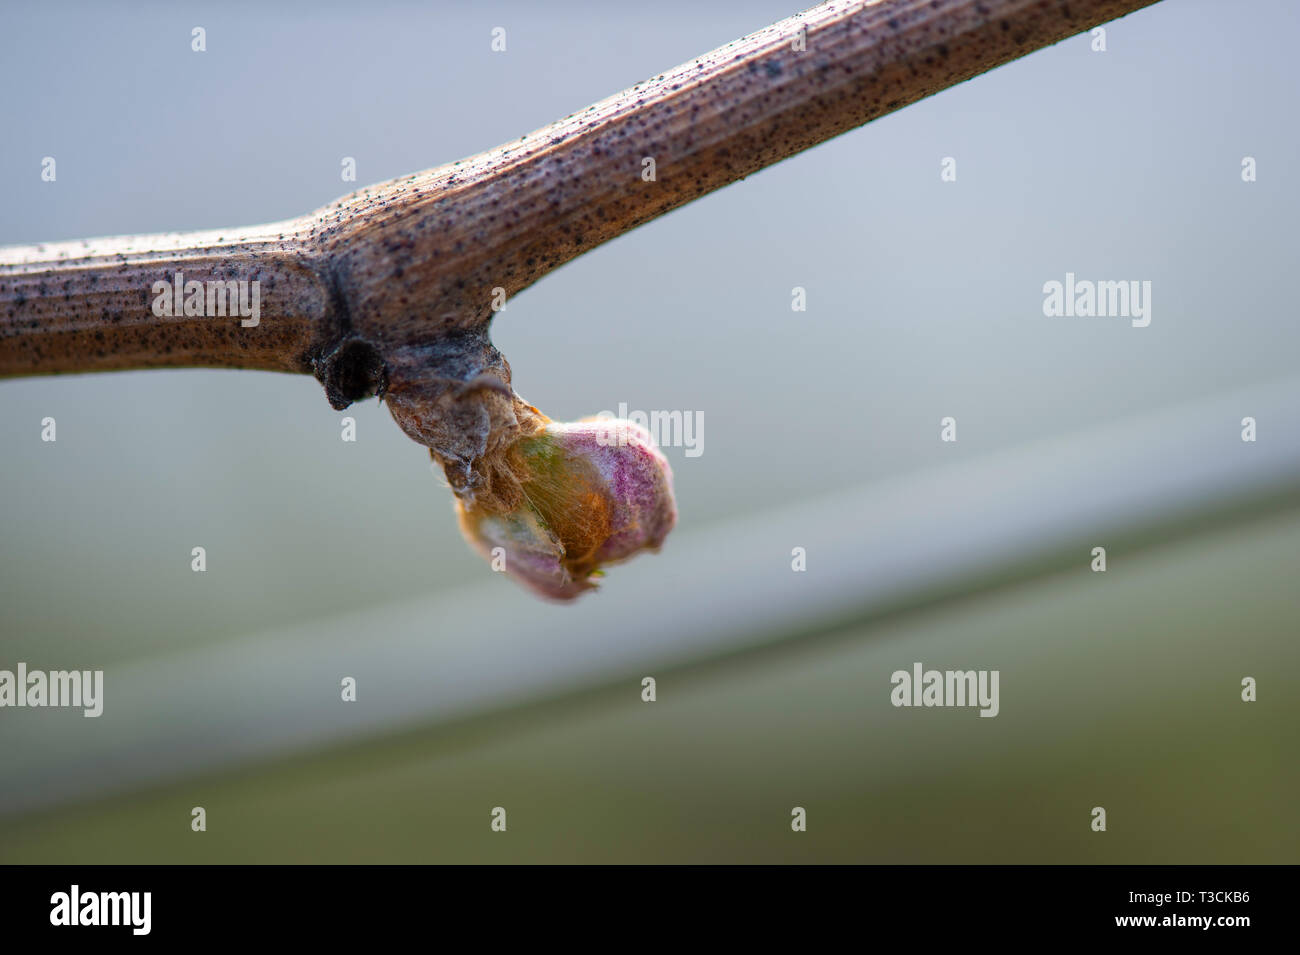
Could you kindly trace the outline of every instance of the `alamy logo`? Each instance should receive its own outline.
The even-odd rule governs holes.
[[[1152,284],[1151,280],[1106,281],[1076,280],[1074,272],[1067,272],[1064,283],[1053,280],[1046,282],[1042,289],[1044,295],[1043,314],[1048,317],[1111,317],[1130,318],[1132,327],[1145,328],[1151,323],[1151,306]]]
[[[896,707],[955,707],[980,706],[979,717],[996,717],[999,712],[999,687],[1000,671],[923,670],[922,662],[914,662],[912,671],[898,670],[891,675],[891,703]]]
[[[260,322],[260,280],[218,280],[203,282],[195,280],[185,281],[183,272],[177,271],[170,283],[163,279],[153,284],[152,291],[155,296],[152,306],[153,314],[158,317],[241,317],[241,326],[246,328],[257,327]]]
[[[683,447],[685,456],[690,458],[699,457],[703,452],[703,415],[700,411],[658,410],[649,412],[628,410],[626,402],[620,402],[618,415],[603,410],[596,415],[597,419],[608,420],[619,418],[625,419],[645,429],[658,447]],[[597,442],[603,446],[616,446],[626,442],[626,434],[615,429],[606,429],[597,432]]]
[[[56,926],[131,926],[134,935],[149,935],[151,928],[151,892],[81,892],[78,885],[73,884],[68,892],[56,892],[51,897],[50,924]]]
[[[103,710],[103,671],[29,671],[25,662],[18,662],[17,671],[0,670],[0,706],[33,707],[80,707],[84,709],[83,715],[88,718],[99,717]]]

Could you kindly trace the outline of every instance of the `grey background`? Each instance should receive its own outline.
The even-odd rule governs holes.
[[[684,535],[745,523],[760,531],[771,508],[989,455],[1295,375],[1300,343],[1293,286],[1297,72],[1290,46],[1300,19],[1295,3],[1170,0],[1111,25],[1105,54],[1079,36],[840,137],[596,249],[513,300],[492,331],[525,397],[559,420],[615,408],[689,410],[703,415],[704,455],[693,459],[670,447]],[[340,158],[356,157],[359,186],[462,157],[498,144],[795,11],[774,2],[738,4],[66,4],[4,11],[0,79],[11,95],[0,158],[0,244],[215,227],[295,216],[350,190],[339,178]],[[378,404],[357,405],[358,443],[339,441],[339,420],[312,379],[252,372],[170,371],[1,381],[0,666],[93,668],[230,643],[249,633],[475,586],[516,599],[459,540],[448,492]],[[649,839],[611,809],[605,841],[540,839],[531,858],[689,857],[704,845],[682,820],[691,807],[769,795],[782,814],[798,796],[754,773],[761,764],[783,779],[805,772],[847,808],[865,776],[831,732],[898,722],[881,689],[843,685],[844,715],[782,725],[797,757],[765,756],[757,726],[833,697],[834,673],[856,669],[804,662],[763,672],[711,670],[698,699],[717,719],[673,711],[680,736],[646,737],[693,786],[663,782],[666,804]],[[1109,625],[1132,621],[1146,601],[1182,615],[1191,596],[1238,609],[1229,625],[1247,660],[1213,660],[1193,652],[1225,637],[1150,619],[1128,635],[1152,668],[1172,658],[1229,698],[1248,660],[1295,686],[1293,573],[1267,576],[1254,603],[1151,566],[1151,581]],[[459,759],[502,759],[492,778],[561,803],[619,763],[620,720],[587,699],[557,718],[581,767],[542,760],[507,723],[491,745],[457,741],[455,760],[425,764],[425,743],[388,743],[397,775],[464,794],[464,828],[479,830],[480,789]],[[158,797],[0,823],[9,859],[208,857],[158,834]],[[1037,660],[1045,687],[1110,651],[1088,650],[1087,600],[1031,589],[970,608],[969,631],[997,632],[998,600],[1025,600],[1044,615],[958,665]],[[1254,790],[1221,796],[1252,815],[1215,844],[1236,862],[1295,856],[1295,832],[1271,829],[1298,787],[1268,738]],[[1153,322],[1143,330],[1118,319],[1045,319],[1041,286],[1070,270],[1082,278],[1152,280]],[[1103,759],[1134,715],[1085,728],[1104,686],[1096,683],[1070,707],[996,720],[1028,736],[1021,750],[1004,742],[999,766],[1024,769],[1056,730],[1080,734],[1079,758]],[[294,775],[209,783],[243,788],[251,807],[320,797],[319,778],[347,779],[355,800],[335,803],[339,821],[370,818],[390,783],[352,776],[355,752]],[[947,861],[1026,857],[998,842],[917,841],[872,855],[873,831],[809,857]],[[1239,580],[1260,582],[1258,567],[1294,570],[1296,524],[1263,522],[1257,549],[1233,537]],[[644,591],[653,563],[674,561],[673,540],[662,553],[613,570],[599,599],[647,615],[671,595]],[[273,842],[252,822],[224,849],[235,858],[322,858],[309,830]],[[1171,793],[1198,788],[1198,752],[1173,768],[1117,757],[1111,773],[1151,771]],[[1019,812],[1014,847],[1053,846],[1061,862],[1091,851]],[[726,780],[708,753],[672,751],[704,722],[736,759]],[[342,836],[334,858],[413,858],[397,830],[378,850]],[[1190,831],[1169,825],[1153,844],[1124,843],[1132,858],[1175,859]],[[565,641],[569,608],[536,604],[529,623],[539,641]],[[914,748],[894,769],[930,779],[960,768]],[[1131,702],[1153,720],[1189,689],[1176,681]],[[714,844],[708,858],[770,857],[743,833]],[[1199,560],[1207,582],[1230,572],[1202,540],[1172,560]],[[898,804],[929,798],[937,820],[960,811],[921,780]],[[1060,625],[1083,640],[1036,659],[1037,638]],[[930,638],[961,646],[961,623],[909,623]],[[1261,424],[1262,436],[1296,442],[1298,415]],[[849,626],[858,638],[822,644],[870,654],[881,634]],[[980,779],[992,803],[1016,786],[1011,772]],[[482,632],[429,632],[444,641],[490,640],[491,597]],[[959,418],[957,445],[937,441],[941,416]],[[489,30],[507,27],[508,53],[489,51]],[[208,573],[190,572],[192,546],[207,547]],[[808,312],[790,312],[791,287],[807,288]],[[1258,158],[1259,182],[1240,181],[1244,155]],[[57,418],[58,443],[41,443],[39,421]],[[57,158],[58,182],[40,181],[41,157]],[[958,182],[939,181],[943,156],[957,158]],[[207,53],[190,52],[193,25],[207,28]],[[788,562],[790,539],[772,536],[773,561]],[[1223,430],[1233,450],[1239,413],[1229,408]],[[1067,801],[1077,767],[1052,782]],[[465,843],[464,858],[504,850]]]

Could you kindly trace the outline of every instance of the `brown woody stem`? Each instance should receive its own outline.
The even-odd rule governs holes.
[[[316,374],[336,408],[373,393],[383,394],[406,433],[435,450],[458,489],[474,480],[474,461],[528,427],[531,413],[511,392],[509,367],[487,339],[494,301],[515,294],[566,261],[655,217],[868,121],[1156,0],[885,0],[825,3],[698,58],[509,144],[471,158],[361,190],[301,219],[253,228],[0,249],[0,376],[170,366],[228,366]],[[260,324],[244,328],[238,318],[154,315],[152,285],[180,270],[187,281],[260,281]]]

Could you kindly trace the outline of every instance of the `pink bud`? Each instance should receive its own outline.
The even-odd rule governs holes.
[[[567,601],[594,587],[603,565],[624,561],[642,550],[657,551],[676,522],[671,467],[644,428],[625,420],[591,418],[575,423],[546,422],[542,429],[513,443],[496,466],[495,495],[457,498],[460,525],[468,541],[489,559],[504,557],[504,570],[544,597]],[[499,489],[517,487],[520,493],[506,493]]]

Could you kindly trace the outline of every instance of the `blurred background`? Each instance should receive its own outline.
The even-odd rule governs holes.
[[[105,669],[105,712],[0,709],[0,862],[1300,862],[1296,733],[1300,720],[1300,334],[1294,290],[1298,8],[1288,0],[1168,0],[1108,26],[1105,53],[1078,36],[849,133],[595,249],[512,300],[493,327],[520,394],[558,420],[627,408],[693,413],[703,453],[670,447],[681,517],[663,552],[611,570],[600,592],[571,607],[538,603],[468,550],[456,530],[450,492],[377,401],[334,413],[314,379],[254,372],[158,371],[0,381],[0,669]],[[296,216],[361,186],[458,159],[509,140],[798,10],[769,0],[651,4],[68,3],[3,11],[0,80],[11,93],[0,159],[0,244],[249,224]],[[928,668],[1000,670],[1000,714],[890,706],[890,673],[919,661]],[[1085,279],[1152,281],[1152,322],[1044,317],[1042,285],[1069,272]],[[343,415],[357,418],[357,442],[339,440]],[[1090,831],[1092,807],[1107,808],[1107,832]],[[490,831],[492,808],[508,810],[508,832]],[[193,806],[207,809],[207,833],[190,831]],[[357,679],[357,702],[340,701],[340,679]],[[1258,419],[1258,442],[1240,440],[1244,416]],[[956,418],[958,441],[940,441],[942,417]],[[808,832],[790,831],[794,806],[807,809]],[[1240,700],[1245,676],[1259,681],[1258,702]],[[342,158],[356,158],[357,182],[340,181]],[[45,416],[57,419],[57,442],[39,440]],[[208,571],[191,572],[193,547],[206,548]],[[1090,570],[1095,546],[1107,547],[1107,572]],[[44,156],[57,158],[57,181],[40,180]],[[206,53],[190,50],[193,27],[206,29]],[[956,159],[957,181],[940,181],[943,158]],[[643,677],[656,678],[657,701],[642,702]],[[807,311],[791,311],[793,287],[806,289]],[[1258,181],[1242,182],[1245,156],[1256,158]]]

